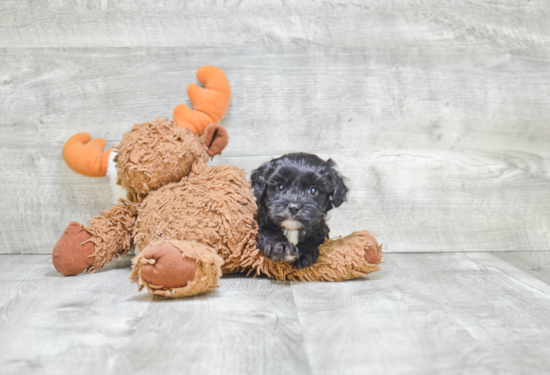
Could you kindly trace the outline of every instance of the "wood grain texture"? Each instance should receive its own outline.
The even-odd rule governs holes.
[[[495,252],[494,256],[512,265],[522,271],[550,285],[550,252]]]
[[[62,145],[73,133],[87,131],[114,144],[134,122],[169,116],[175,104],[186,103],[185,86],[195,80],[194,71],[204,63],[223,67],[233,86],[232,106],[223,122],[231,136],[230,145],[214,163],[232,163],[250,171],[269,158],[293,151],[311,152],[335,159],[351,185],[350,201],[332,214],[332,234],[341,235],[364,228],[379,234],[387,252],[550,250],[550,153],[548,146],[550,139],[550,38],[549,9],[543,1],[476,2],[382,2],[368,1],[293,3],[243,1],[238,3],[210,2],[59,2],[47,0],[40,2],[5,1],[0,3],[0,178],[0,253],[49,253],[66,225],[73,220],[83,222],[109,206],[110,194],[105,180],[85,178],[69,171],[61,157]]]
[[[0,374],[94,374],[149,373],[267,374],[310,373],[294,302],[289,282],[278,282],[266,279],[255,279],[242,276],[229,276],[222,279],[219,289],[197,297],[170,301],[154,300],[145,292],[139,293],[136,286],[128,281],[130,258],[126,255],[122,262],[112,262],[107,269],[94,274],[82,274],[75,277],[63,277],[54,270],[48,255],[0,255],[0,272],[9,267],[10,273],[0,280]],[[8,295],[4,291],[9,288],[18,291]],[[34,266],[40,266],[40,272],[30,272]]]
[[[25,277],[17,276],[15,285],[29,284],[14,295],[0,308],[0,364],[0,374],[55,374],[70,373],[105,374],[110,365],[109,360],[110,354],[119,347],[127,345],[134,328],[135,321],[141,318],[147,310],[152,298],[146,294],[136,294],[136,288],[127,279],[129,262],[112,263],[106,271],[91,275],[80,275],[76,277],[64,277],[58,274],[52,266],[50,256],[19,256],[20,262],[11,264],[12,274],[18,275],[28,273],[27,266],[36,264],[50,263],[40,268],[40,277],[34,279],[32,283]]]
[[[234,275],[221,278],[220,288],[199,297],[165,301],[151,298],[128,281],[129,256],[92,276],[60,277],[49,263],[50,255],[0,255],[0,374],[182,374],[332,374],[544,374],[550,366],[547,343],[550,338],[550,287],[549,283],[513,266],[520,263],[547,264],[547,258],[532,258],[532,253],[471,253],[386,254],[383,270],[361,279],[338,283],[291,283]],[[499,258],[513,255],[512,263]]]
[[[351,374],[489,374],[545,373],[550,365],[547,343],[550,338],[550,286],[487,253],[425,254],[386,254],[383,271],[370,275],[367,280],[350,281],[344,284],[298,283],[292,285],[300,321],[304,323],[303,334],[313,373],[320,374],[344,373]]]
[[[222,278],[219,289],[200,296],[182,300],[155,301],[138,324],[129,346],[114,353],[112,373],[117,374],[126,371],[130,373],[147,374],[154,370],[160,373],[170,373],[177,369],[184,369],[187,374],[311,374],[300,325],[289,282],[278,282],[264,278],[255,279],[232,275]]]
[[[520,0],[467,3],[455,0],[437,1],[392,1],[380,2],[368,0],[310,2],[273,0],[228,2],[216,0],[207,3],[197,0],[182,2],[175,0],[156,2],[123,0],[113,1],[106,0],[100,1],[78,0],[67,2],[47,0],[36,3],[5,0],[2,4],[2,31],[0,45],[27,47],[74,47],[203,46],[222,47],[226,46],[291,45],[302,47],[307,45],[338,46],[354,48],[369,46],[391,48],[397,45],[412,46],[439,45],[443,42],[469,44],[482,42],[499,44],[507,48],[521,48],[539,46],[550,42],[550,27],[546,21],[550,13],[545,0],[524,2]]]

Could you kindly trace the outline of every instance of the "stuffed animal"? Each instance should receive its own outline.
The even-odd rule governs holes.
[[[337,281],[360,277],[380,269],[381,249],[373,236],[366,231],[356,232],[346,237],[326,241],[320,247],[320,258],[314,265],[300,270],[284,262],[274,262],[266,258],[256,246],[258,227],[256,220],[257,208],[244,170],[230,165],[207,167],[208,159],[222,152],[228,141],[227,132],[219,123],[229,107],[231,93],[228,80],[221,70],[212,66],[204,66],[197,71],[197,77],[205,88],[190,84],[187,91],[195,110],[179,104],[175,109],[172,121],[164,119],[135,124],[123,137],[118,145],[103,153],[106,142],[102,139],[91,140],[90,135],[85,133],[76,134],[66,142],[63,151],[64,160],[75,172],[94,177],[108,175],[115,188],[114,197],[117,203],[83,225],[73,222],[69,224],[53,250],[52,257],[55,268],[63,275],[75,275],[84,271],[95,272],[116,257],[134,248],[137,255],[133,260],[130,279],[156,296],[172,298],[196,295],[216,287],[222,274],[236,272],[262,274],[280,280],[321,281]]]

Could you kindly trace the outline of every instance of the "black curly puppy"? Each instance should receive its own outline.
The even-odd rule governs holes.
[[[334,207],[340,206],[346,199],[347,189],[342,177],[334,168],[336,164],[330,158],[327,162],[312,154],[300,153],[291,153],[265,163],[251,174],[252,187],[258,208],[258,217],[259,231],[257,241],[258,246],[269,259],[287,261],[299,268],[307,267],[315,263],[319,256],[318,246],[329,236],[329,229],[325,222],[327,212]]]

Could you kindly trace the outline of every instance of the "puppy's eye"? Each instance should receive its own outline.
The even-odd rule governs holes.
[[[284,184],[280,184],[277,186],[277,190],[280,192],[284,191],[286,188]]]
[[[309,194],[312,196],[316,196],[318,194],[318,190],[314,187],[311,187],[309,190]]]

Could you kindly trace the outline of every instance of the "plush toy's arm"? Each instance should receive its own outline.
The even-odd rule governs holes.
[[[96,216],[89,220],[87,225],[83,226],[84,230],[92,236],[91,241],[95,247],[95,255],[94,262],[88,270],[93,272],[101,268],[106,264],[111,261],[113,257],[122,254],[126,254],[130,249],[132,245],[131,239],[139,204],[126,201],[113,205],[109,210],[101,212],[101,216]]]
[[[59,273],[69,276],[78,274],[86,270],[93,272],[99,270],[115,256],[127,253],[131,246],[131,237],[139,205],[125,201],[112,206],[108,211],[103,211],[100,216],[96,216],[89,220],[87,225],[81,225],[75,221],[68,225],[62,236],[55,246],[52,253],[52,259],[55,267]]]

